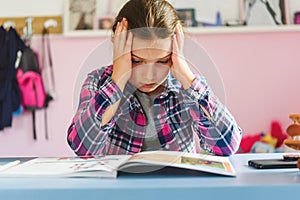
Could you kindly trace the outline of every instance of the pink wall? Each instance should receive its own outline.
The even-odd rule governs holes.
[[[250,33],[202,34],[194,37],[207,51],[217,66],[223,80],[225,88],[226,104],[231,111],[246,134],[251,134],[263,131],[268,132],[271,120],[279,120],[285,129],[290,122],[288,117],[289,113],[300,113],[300,108],[299,104],[300,100],[298,80],[300,80],[300,61],[299,56],[300,32],[275,32],[273,33]],[[0,156],[44,156],[73,155],[66,142],[66,131],[73,114],[73,93],[75,82],[82,63],[89,54],[104,38],[68,38],[60,36],[53,36],[52,40],[55,74],[58,98],[51,103],[48,112],[49,133],[50,137],[48,141],[44,139],[44,126],[43,111],[38,112],[37,126],[38,140],[34,141],[32,135],[31,115],[28,114],[14,118],[13,127],[0,132]],[[41,47],[39,35],[34,37],[32,46],[38,51]]]
[[[273,120],[279,120],[284,130],[291,122],[288,116],[291,113],[300,113],[300,96],[298,93],[299,89],[300,71],[299,47],[300,41],[300,32],[278,32],[276,33],[262,33],[211,35],[199,36],[198,41],[202,43],[213,58],[222,76],[224,82],[226,93],[226,105],[231,111],[242,128],[245,134],[253,134],[261,131],[270,132],[270,122]]]

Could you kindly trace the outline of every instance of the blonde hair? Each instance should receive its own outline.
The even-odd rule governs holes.
[[[162,38],[166,38],[172,36],[174,33],[176,24],[178,20],[177,12],[169,2],[165,0],[129,0],[121,9],[115,19],[114,26],[113,24],[112,30],[114,33],[116,28],[117,22],[119,22],[124,18],[126,18],[128,22],[128,30],[132,30],[135,36],[143,38],[152,39],[155,37]]]

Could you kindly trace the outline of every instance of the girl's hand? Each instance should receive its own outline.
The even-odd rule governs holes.
[[[173,51],[172,56],[171,55],[173,65],[171,67],[171,71],[173,75],[182,85],[184,89],[188,89],[196,78],[192,71],[190,69],[184,57],[183,53],[184,39],[184,35],[182,27],[180,23],[178,22],[175,29],[175,34],[172,40],[172,47]]]
[[[127,37],[128,24],[127,20],[123,17],[122,21],[117,23],[117,25],[115,33],[113,39],[113,44],[114,48],[113,55],[113,67],[112,80],[119,86],[121,90],[123,90],[127,82],[130,78],[131,77],[132,65],[131,57],[132,41],[132,34],[130,31]]]

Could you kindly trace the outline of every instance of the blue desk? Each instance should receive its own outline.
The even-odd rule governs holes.
[[[221,200],[226,199],[233,200],[237,199],[248,200],[257,200],[262,199],[279,200],[298,199],[300,190],[300,173],[298,169],[255,170],[247,166],[248,159],[269,158],[282,158],[282,154],[239,154],[231,157],[233,163],[237,172],[237,177],[209,176],[200,177],[160,176],[121,176],[116,179],[76,178],[11,178],[0,178],[0,200],[21,199],[48,199],[55,200],[62,199],[66,200],[101,199],[107,200],[114,199],[122,200],[126,199],[153,200],[167,199],[194,200],[198,199]]]

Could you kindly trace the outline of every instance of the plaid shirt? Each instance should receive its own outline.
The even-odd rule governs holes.
[[[146,129],[147,120],[141,105],[134,93],[135,89],[132,84],[127,83],[123,93],[111,78],[113,66],[110,66],[91,72],[88,76],[84,83],[81,91],[79,107],[68,130],[68,135],[67,139],[70,146],[77,155],[99,155],[122,154],[134,154],[141,151]],[[182,151],[189,152],[195,152],[195,134],[199,137],[200,145],[204,150],[217,155],[231,155],[237,151],[241,140],[241,130],[232,116],[226,108],[212,92],[203,77],[197,76],[191,87],[185,91],[180,84],[170,73],[164,91],[154,100],[153,111],[153,115],[158,138],[162,150]],[[113,118],[106,124],[101,126],[102,116],[108,107],[120,100],[121,100],[118,108]]]

